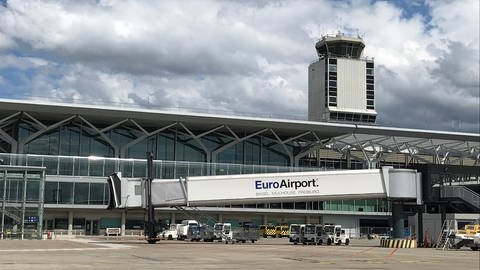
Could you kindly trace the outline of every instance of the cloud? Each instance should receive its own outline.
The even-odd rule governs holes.
[[[0,51],[1,51],[14,48],[16,45],[15,43],[11,38],[4,34],[0,32]]]
[[[376,73],[376,102],[380,123],[393,126],[472,131],[478,131],[479,73],[479,18],[477,1],[433,1],[422,4],[420,12],[415,12],[415,5],[402,8],[385,1],[195,1],[19,1],[15,0],[0,8],[0,76],[4,77],[3,98],[18,92],[35,97],[45,97],[60,100],[100,104],[118,104],[162,108],[170,108],[217,113],[231,113],[306,119],[307,105],[307,66],[316,59],[314,44],[323,34],[335,34],[338,30],[353,35],[363,35],[366,43],[365,56],[375,57]]]

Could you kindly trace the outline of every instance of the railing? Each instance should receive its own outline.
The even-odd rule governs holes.
[[[478,209],[480,209],[480,195],[464,186],[442,186],[440,190],[440,194],[441,198],[458,198],[470,204]]]
[[[46,167],[46,174],[51,175],[74,176],[91,176],[106,177],[115,172],[122,172],[122,177],[146,177],[147,169],[146,159],[128,159],[112,158],[91,156],[87,157],[71,156],[57,156],[22,154],[16,154],[0,153],[0,157],[5,165],[20,166],[37,166]],[[334,168],[306,167],[255,165],[219,163],[153,160],[153,174],[154,178],[167,179],[173,179],[190,176],[226,175],[233,174],[246,174],[292,172],[334,170]]]
[[[10,218],[17,223],[20,224],[22,223],[22,216],[21,218],[22,209],[21,209],[10,207],[4,209],[0,208],[0,213],[3,212],[6,216]],[[14,213],[20,213],[20,216]]]

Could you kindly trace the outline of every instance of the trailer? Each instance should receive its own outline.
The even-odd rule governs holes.
[[[231,243],[245,243],[249,240],[252,244],[259,240],[259,232],[258,227],[253,224],[249,223],[243,223],[237,228],[232,228],[231,223],[224,223],[222,233],[222,241],[226,243],[226,244]]]
[[[214,229],[210,226],[205,224],[200,226],[200,238],[205,242],[212,242],[215,240],[215,236]]]

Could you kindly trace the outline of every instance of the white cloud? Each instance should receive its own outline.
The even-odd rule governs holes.
[[[478,100],[479,18],[477,1],[433,1],[427,3],[431,8],[431,19],[429,27],[424,24],[425,18],[418,14],[408,18],[402,17],[402,10],[387,2],[285,1],[153,1],[23,1],[8,1],[8,8],[0,8],[0,53],[0,70],[34,70],[31,79],[25,78],[20,85],[34,96],[46,96],[63,100],[73,99],[91,103],[117,103],[189,108],[200,110],[221,111],[306,118],[307,104],[307,65],[316,59],[314,44],[322,35],[339,31],[363,35],[366,43],[365,55],[375,57],[376,69],[377,108],[383,123],[397,126],[422,127],[422,123],[430,123],[432,129],[451,129],[451,121],[462,121],[462,129],[471,131],[478,127]],[[11,85],[9,78],[5,78],[7,85]]]
[[[0,51],[4,50],[11,49],[16,46],[15,42],[9,37],[1,32],[0,33]]]
[[[0,53],[0,69],[11,68],[22,70],[37,68],[43,66],[47,65],[48,63],[47,61],[41,58],[35,57],[22,57],[16,56],[12,54],[7,54],[1,55]]]

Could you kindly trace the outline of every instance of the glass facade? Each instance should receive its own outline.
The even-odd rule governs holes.
[[[0,154],[0,158],[11,165],[32,166],[46,166],[50,176],[92,176],[83,182],[75,181],[49,180],[47,175],[47,181],[45,185],[45,205],[66,205],[107,206],[109,198],[109,193],[106,179],[112,172],[121,171],[123,177],[146,177],[146,160],[134,159],[123,159],[91,157],[52,156],[34,155]],[[317,171],[322,170],[334,170],[347,165],[333,159],[324,159],[324,169],[313,167],[297,167],[231,164],[217,163],[209,163],[178,161],[161,161],[157,160],[153,161],[154,171],[154,178],[172,179],[191,176],[270,173],[285,172]],[[375,212],[389,212],[390,208],[386,200],[376,200],[330,201],[316,201],[288,203],[284,202],[257,204],[222,205],[222,207],[233,208],[255,208],[340,211]],[[13,182],[10,190],[13,196],[18,193],[18,189]],[[352,168],[362,164],[351,163]],[[34,185],[30,186],[34,190]]]
[[[35,238],[40,239],[42,234],[43,216],[43,199],[45,180],[45,174],[42,168],[17,167],[0,165],[0,217],[1,221],[0,230],[0,239],[9,238]]]
[[[196,139],[175,129],[163,131],[151,136],[143,138],[144,133],[137,129],[129,128],[115,128],[105,133],[104,138],[90,126],[77,122],[72,122],[47,131],[39,131],[32,123],[20,122],[17,125],[16,140],[26,142],[20,153],[55,156],[81,156],[116,157],[140,159],[144,159],[146,152],[154,153],[154,160],[177,161],[208,162],[206,152],[201,143],[205,146],[208,151],[213,151],[232,141],[230,137],[222,134],[210,135]],[[262,136],[255,136],[232,146],[219,153],[217,163],[228,163],[283,166],[290,166],[291,160],[285,152],[284,146],[292,153],[295,147],[288,145],[283,146],[273,139]],[[80,170],[83,164],[78,164]]]
[[[42,123],[52,128],[45,130],[39,130],[37,125],[30,121],[20,120],[16,123],[11,135],[24,144],[19,147],[18,152],[27,154],[0,154],[5,163],[17,166],[37,166],[46,167],[46,176],[86,176],[85,181],[47,180],[45,188],[45,203],[51,205],[72,205],[99,206],[108,204],[109,196],[105,180],[110,173],[120,171],[124,177],[146,177],[146,152],[154,153],[154,178],[170,179],[191,176],[291,172],[320,170],[347,169],[347,161],[340,159],[322,159],[314,163],[309,162],[308,157],[300,159],[301,168],[292,166],[291,155],[302,151],[295,142],[279,143],[279,139],[261,135],[252,136],[243,140],[236,140],[228,133],[216,132],[196,137],[177,125],[146,137],[147,132],[154,131],[155,127],[146,127],[142,129],[134,125],[119,125],[104,132],[99,131],[107,127],[96,124],[95,128],[79,117],[63,123],[54,122]],[[377,201],[372,202],[376,207],[366,207],[370,202],[363,200],[359,201],[278,203],[243,205],[229,205],[225,207],[316,210],[349,211],[370,211],[370,209],[383,209]],[[351,159],[350,169],[360,169],[364,166],[363,162]],[[249,133],[245,131],[237,131],[237,137],[248,137]],[[214,156],[215,162],[209,161],[214,151],[219,151]],[[202,130],[194,130],[193,133],[200,134]],[[86,180],[98,177],[96,181]],[[10,192],[16,192],[14,187]],[[36,189],[32,184],[31,189]]]
[[[112,146],[105,142],[97,132],[91,132],[94,130],[91,127],[80,124],[75,125],[71,124],[59,127],[50,131],[44,132],[36,136],[38,130],[31,124],[23,122],[18,124],[18,141],[27,141],[24,147],[23,153],[46,155],[58,155],[81,156],[88,156],[93,155],[97,156],[114,157],[114,152]]]
[[[107,205],[109,198],[108,188],[106,183],[78,182],[47,181],[45,187],[45,204],[67,204],[90,205]]]

